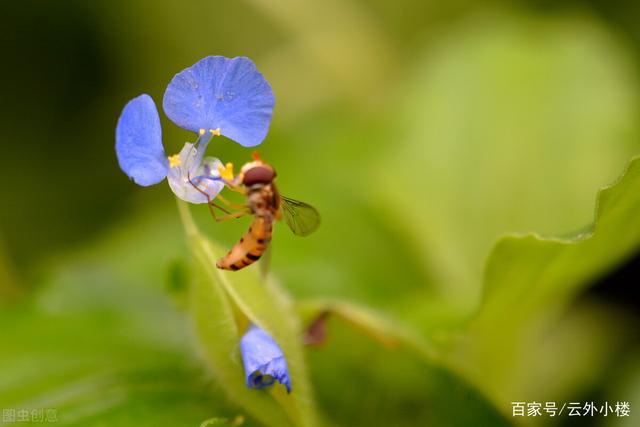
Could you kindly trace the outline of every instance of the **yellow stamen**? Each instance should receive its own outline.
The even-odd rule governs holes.
[[[170,168],[172,168],[177,167],[181,165],[181,161],[179,153],[168,157]]]
[[[220,128],[216,128],[218,129],[210,129],[210,133],[211,132],[213,136],[219,136],[221,135],[220,130]]]
[[[201,136],[205,134],[205,129],[201,128],[200,130],[199,128],[199,135]]]
[[[233,180],[234,176],[233,171],[233,163],[228,162],[225,166],[219,166],[217,171],[221,174],[220,175],[224,180],[229,181]]]

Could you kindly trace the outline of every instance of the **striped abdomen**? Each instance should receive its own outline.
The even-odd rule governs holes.
[[[256,216],[251,224],[249,229],[238,242],[234,246],[227,255],[217,261],[216,266],[222,269],[235,271],[243,268],[253,263],[259,259],[265,251],[272,237],[272,227],[273,219],[269,214],[265,216]]]

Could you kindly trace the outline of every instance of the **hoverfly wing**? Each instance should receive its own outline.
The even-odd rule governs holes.
[[[293,199],[281,196],[281,206],[284,220],[295,235],[302,236],[307,236],[316,230],[320,223],[320,216],[317,210],[312,206],[306,203]]]

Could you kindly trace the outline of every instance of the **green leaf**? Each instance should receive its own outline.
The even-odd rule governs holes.
[[[0,354],[0,408],[31,411],[54,410],[57,425],[78,427],[121,426],[195,426],[213,413],[222,414],[237,414],[237,408],[230,408],[219,390],[215,391],[201,366],[192,356],[193,350],[186,339],[188,331],[185,319],[169,305],[167,300],[147,291],[133,290],[121,283],[112,282],[103,288],[93,277],[107,272],[91,270],[82,272],[67,272],[60,277],[61,283],[55,280],[34,300],[3,308],[0,313],[4,345]],[[21,425],[42,425],[42,422],[20,422]],[[257,425],[253,418],[246,425]]]
[[[416,255],[444,298],[466,308],[468,314],[475,310],[480,299],[482,271],[486,257],[497,239],[508,232],[537,231],[544,235],[555,235],[577,229],[590,221],[594,189],[613,179],[639,146],[633,132],[637,129],[638,106],[633,94],[637,92],[637,83],[623,48],[596,21],[568,14],[557,17],[511,13],[490,13],[470,18],[458,26],[451,27],[429,46],[403,91],[406,102],[397,119],[397,136],[383,158],[373,164],[372,176],[380,176],[379,186],[369,186],[391,201],[385,204],[400,224],[406,224],[415,237]],[[416,294],[408,294],[407,307],[415,305]],[[408,314],[420,315],[416,309]]]
[[[312,324],[321,316],[326,328],[326,340],[320,345],[309,350],[314,380],[321,385],[320,390],[326,410],[338,425],[394,425],[399,426],[430,425],[466,426],[471,424],[479,426],[510,426],[511,422],[487,397],[449,366],[446,360],[436,352],[431,344],[407,327],[371,309],[349,302],[332,299],[313,299],[300,301],[297,305],[307,324]],[[350,378],[357,379],[348,387],[334,387],[335,378]],[[406,406],[413,408],[408,414]],[[464,406],[465,411],[455,410]],[[344,402],[349,402],[348,408],[344,406]]]
[[[215,263],[211,263],[204,251],[199,249],[194,244],[194,251],[196,255],[195,280],[191,288],[191,311],[194,318],[194,324],[198,341],[203,351],[206,362],[221,385],[233,400],[240,404],[266,425],[279,426],[292,425],[286,413],[269,394],[258,390],[251,390],[247,388],[239,352],[240,332],[235,321],[232,304],[224,289],[219,283],[219,278],[215,270]],[[208,245],[207,241],[202,241],[198,245]],[[203,239],[196,237],[192,237],[193,241]]]
[[[187,227],[191,247],[196,259],[196,280],[192,296],[192,309],[199,341],[205,350],[205,354],[210,365],[231,397],[243,405],[247,411],[268,425],[279,426],[289,425],[316,426],[318,422],[310,385],[303,361],[300,325],[289,300],[273,280],[265,283],[261,280],[255,265],[235,272],[224,271],[215,267],[216,260],[225,255],[226,251],[199,234],[191,222],[187,207],[179,202],[179,208]],[[271,387],[268,392],[264,390],[247,389],[245,382],[238,346],[241,334],[235,321],[234,307],[240,310],[250,321],[268,332],[283,350],[292,380],[292,393],[288,394],[279,386]]]
[[[443,363],[433,346],[408,328],[371,309],[350,302],[327,298],[301,300],[297,305],[298,309],[308,325],[324,313],[336,316],[342,319],[362,333],[377,341],[387,348],[395,348],[399,346],[404,346],[417,352],[427,363]]]
[[[555,365],[545,359],[546,349],[552,344],[550,331],[566,327],[567,314],[563,314],[565,323],[558,323],[559,316],[575,298],[594,280],[622,262],[640,247],[640,227],[638,220],[640,209],[640,156],[631,161],[624,175],[614,184],[601,190],[598,197],[595,221],[589,231],[566,238],[545,238],[535,234],[504,237],[496,244],[487,261],[485,276],[485,294],[482,306],[471,327],[469,336],[458,356],[467,366],[472,365],[470,375],[500,400],[512,398],[517,394],[521,396],[538,394],[542,390],[552,393],[554,384],[561,386],[566,384],[558,375],[590,378],[602,353],[612,347],[612,341],[622,332],[606,327],[610,325],[594,311],[581,315],[561,341],[554,344],[553,355],[563,373],[549,368]]]

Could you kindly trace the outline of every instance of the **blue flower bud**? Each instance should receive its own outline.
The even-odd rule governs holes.
[[[252,324],[241,339],[240,344],[246,379],[247,388],[254,388],[258,389],[270,386],[276,381],[284,385],[289,393],[291,392],[291,380],[288,373],[287,364],[283,352],[274,340],[265,331]]]

